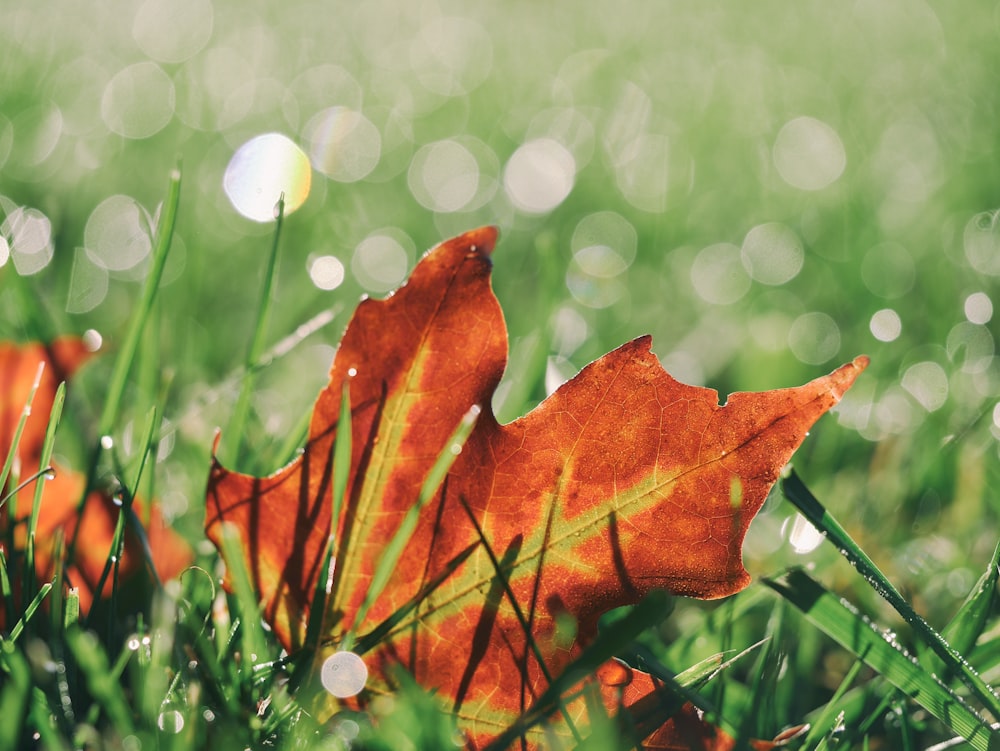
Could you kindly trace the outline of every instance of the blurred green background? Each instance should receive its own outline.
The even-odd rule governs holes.
[[[587,362],[636,335],[653,333],[654,350],[677,378],[726,392],[797,385],[865,352],[874,362],[834,414],[821,422],[796,459],[801,472],[887,570],[943,614],[972,585],[995,542],[1000,382],[993,309],[1000,277],[998,134],[1000,4],[905,1],[757,3],[301,2],[16,0],[4,8],[0,33],[0,338],[20,340],[91,331],[113,353],[136,304],[150,249],[150,227],[178,159],[184,176],[178,229],[144,363],[158,372],[137,375],[135,416],[157,400],[166,403],[157,487],[168,513],[197,529],[212,431],[232,414],[274,226],[269,210],[283,189],[288,203],[268,342],[289,344],[259,378],[243,469],[274,470],[322,384],[339,334],[360,294],[382,295],[399,283],[426,247],[486,222],[501,226],[494,285],[508,317],[513,356],[496,408],[506,420],[519,414]],[[755,524],[747,548],[752,574],[767,573],[790,561],[831,559],[786,506],[773,503]],[[111,358],[95,360],[72,393],[78,429],[92,432]],[[281,133],[285,150],[240,150],[255,136]],[[117,437],[127,454],[131,427]]]

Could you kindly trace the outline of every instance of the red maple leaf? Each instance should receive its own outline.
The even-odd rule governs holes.
[[[51,476],[36,479],[45,483],[35,535],[35,570],[38,581],[51,581],[55,568],[54,545],[58,538],[68,542],[75,534],[80,540],[73,559],[66,562],[66,579],[78,592],[82,612],[87,613],[93,601],[95,590],[111,550],[119,509],[106,491],[94,490],[88,494],[81,513],[77,506],[84,493],[86,478],[80,473],[54,463]],[[30,478],[44,468],[40,466],[41,453],[50,414],[59,383],[68,379],[92,354],[77,337],[62,337],[47,345],[36,343],[21,345],[0,341],[0,466],[8,456],[17,426],[42,363],[38,386],[15,454],[21,478]],[[162,579],[172,578],[191,562],[191,549],[165,522],[156,503],[150,505],[146,536],[157,572]],[[24,547],[34,489],[32,485],[11,497],[14,514],[6,508],[0,520],[0,548],[3,538],[14,540],[14,550],[4,550],[8,560],[19,556]],[[122,579],[129,579],[141,569],[143,556],[138,535],[128,533],[119,572]],[[5,522],[17,525],[13,537],[4,526]],[[0,612],[0,629],[6,627]]]
[[[635,603],[654,588],[705,599],[736,593],[750,582],[740,556],[744,534],[781,470],[814,422],[837,401],[868,362],[864,357],[802,387],[732,395],[722,408],[715,391],[681,384],[665,372],[643,336],[591,363],[526,416],[501,426],[492,414],[491,399],[506,364],[507,337],[503,316],[489,282],[496,229],[483,228],[443,243],[424,256],[405,285],[384,301],[363,300],[340,342],[327,385],[315,404],[306,449],[296,460],[270,477],[256,478],[228,471],[215,461],[208,484],[207,535],[220,546],[226,525],[239,534],[246,567],[262,598],[264,615],[287,650],[302,648],[328,534],[336,539],[335,571],[316,664],[340,646],[345,634],[366,635],[383,625],[381,639],[364,657],[371,674],[369,692],[390,690],[390,670],[399,664],[453,706],[471,748],[481,748],[518,718],[595,634],[599,615],[612,608]],[[366,612],[361,609],[378,565],[439,455],[449,450],[453,431],[473,405],[482,412],[445,479],[421,512],[384,589]],[[350,390],[352,449],[343,513],[331,526],[333,450],[344,386]],[[656,689],[647,675],[636,672],[624,690],[602,682],[599,687],[609,707],[635,704]],[[566,733],[566,716],[580,723],[585,703],[581,699],[553,719],[549,732]],[[665,749],[678,742],[673,722],[649,742]],[[569,615],[578,626],[569,642],[556,628]],[[525,742],[532,746],[543,737],[537,727]]]

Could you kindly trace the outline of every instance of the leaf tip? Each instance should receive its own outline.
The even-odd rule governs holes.
[[[866,355],[860,355],[855,357],[851,364],[858,372],[860,372],[867,368],[870,363],[870,358]]]
[[[490,255],[494,249],[499,237],[499,230],[496,226],[488,225],[467,232],[457,238],[453,242],[466,246],[470,253],[480,253],[484,255]]]

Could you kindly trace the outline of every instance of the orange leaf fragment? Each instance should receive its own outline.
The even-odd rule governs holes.
[[[304,454],[265,479],[231,472],[215,461],[208,483],[206,533],[219,546],[223,522],[238,530],[247,566],[262,597],[264,615],[286,649],[302,648],[324,547],[331,530],[332,452],[343,388],[349,384],[353,451],[343,515],[332,524],[337,546],[332,602],[324,615],[322,660],[350,632],[364,636],[394,615],[399,619],[365,659],[372,674],[370,691],[387,691],[390,666],[401,665],[454,706],[471,748],[481,748],[519,716],[594,634],[598,617],[611,608],[634,603],[655,587],[698,598],[722,597],[741,590],[750,581],[740,555],[745,532],[781,470],[815,421],[837,402],[868,362],[863,357],[801,387],[732,395],[722,408],[714,390],[684,385],[665,372],[643,336],[593,362],[527,415],[503,426],[489,407],[507,359],[507,334],[501,310],[490,286],[491,257],[497,233],[484,227],[441,244],[420,260],[407,283],[384,301],[363,300],[348,325],[332,365],[329,384],[316,401]],[[472,404],[483,408],[478,422],[433,500],[424,508],[384,591],[361,623],[354,622],[380,557],[457,424]],[[574,617],[578,634],[569,645],[556,629],[556,618]],[[580,719],[582,701],[571,710]]]
[[[77,504],[83,495],[86,478],[80,473],[54,465],[54,476],[45,482],[36,534],[36,575],[39,581],[51,580],[54,570],[53,545],[59,533],[67,541],[76,533],[80,540],[74,560],[67,562],[66,578],[78,591],[82,612],[87,612],[92,604],[95,588],[111,549],[118,510],[108,493],[93,490],[87,497],[82,514],[78,514]],[[92,354],[77,337],[62,337],[47,345],[35,343],[20,345],[0,341],[0,464],[7,457],[15,431],[41,364],[45,364],[16,453],[22,479],[30,477],[39,471],[42,446],[58,385],[72,376]],[[160,579],[173,578],[191,562],[192,554],[185,541],[166,525],[158,505],[150,505],[150,517],[146,534]],[[144,558],[136,534],[127,534],[120,575],[127,579],[140,570]],[[22,550],[25,537],[24,522],[30,511],[33,486],[19,492],[15,520],[18,524],[15,547]],[[4,551],[9,558],[18,551]],[[0,628],[4,627],[0,613]]]

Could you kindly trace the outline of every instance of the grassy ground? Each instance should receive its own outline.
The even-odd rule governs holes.
[[[104,431],[114,436],[127,468],[134,469],[149,408],[162,415],[154,488],[177,529],[201,546],[202,498],[213,431],[232,419],[254,334],[280,354],[257,373],[241,452],[228,432],[221,450],[245,470],[270,471],[288,459],[345,321],[360,293],[384,294],[425,247],[484,222],[501,225],[494,283],[508,318],[513,356],[498,412],[507,419],[524,412],[575,369],[634,335],[653,333],[654,349],[677,377],[728,392],[798,384],[864,352],[873,363],[834,417],[824,418],[795,459],[796,470],[918,613],[942,630],[989,566],[996,541],[1000,374],[993,315],[1000,273],[995,75],[1000,12],[925,2],[756,4],[740,10],[700,3],[570,4],[544,10],[522,3],[367,4],[340,8],[302,2],[290,7],[187,0],[173,16],[167,3],[14,3],[0,29],[0,339],[23,341],[94,330],[106,350],[71,386],[56,452],[80,468]],[[184,748],[232,738],[234,747],[296,742],[300,718],[282,703],[279,674],[256,676],[232,657],[239,647],[216,617],[211,576],[192,575],[157,596],[157,605],[100,629],[100,648],[54,621],[30,627],[7,660],[0,686],[0,716],[27,716],[26,735],[3,740],[57,748],[129,738]],[[793,577],[776,590],[759,583],[724,604],[680,603],[650,643],[662,662],[678,672],[711,655],[774,638],[703,689],[732,729],[768,737],[785,725],[811,720],[820,730],[805,745],[815,748],[843,711],[844,736],[859,747],[921,748],[957,733],[888,688],[889,665],[864,665],[816,625],[846,616],[801,615],[793,602],[810,601],[808,584]],[[800,564],[915,649],[927,641],[829,543],[810,542],[791,504],[777,493],[750,531],[746,565],[758,581]],[[282,235],[267,326],[256,315],[275,227],[239,216],[223,189],[223,174],[240,145],[266,131],[285,133],[314,161],[309,191],[293,179]],[[154,244],[149,227],[179,161],[184,183],[171,253],[112,423],[106,424],[107,385],[138,310]],[[992,602],[982,598],[956,622],[986,635],[962,649],[989,681],[998,663]],[[387,709],[399,729],[435,749],[451,728],[426,722],[425,696],[413,690]],[[521,183],[517,166],[533,153],[551,172]],[[203,568],[214,571],[214,554],[199,547]],[[336,286],[317,275],[327,258]],[[31,651],[47,633],[52,654]],[[372,747],[402,748],[390,737]]]

